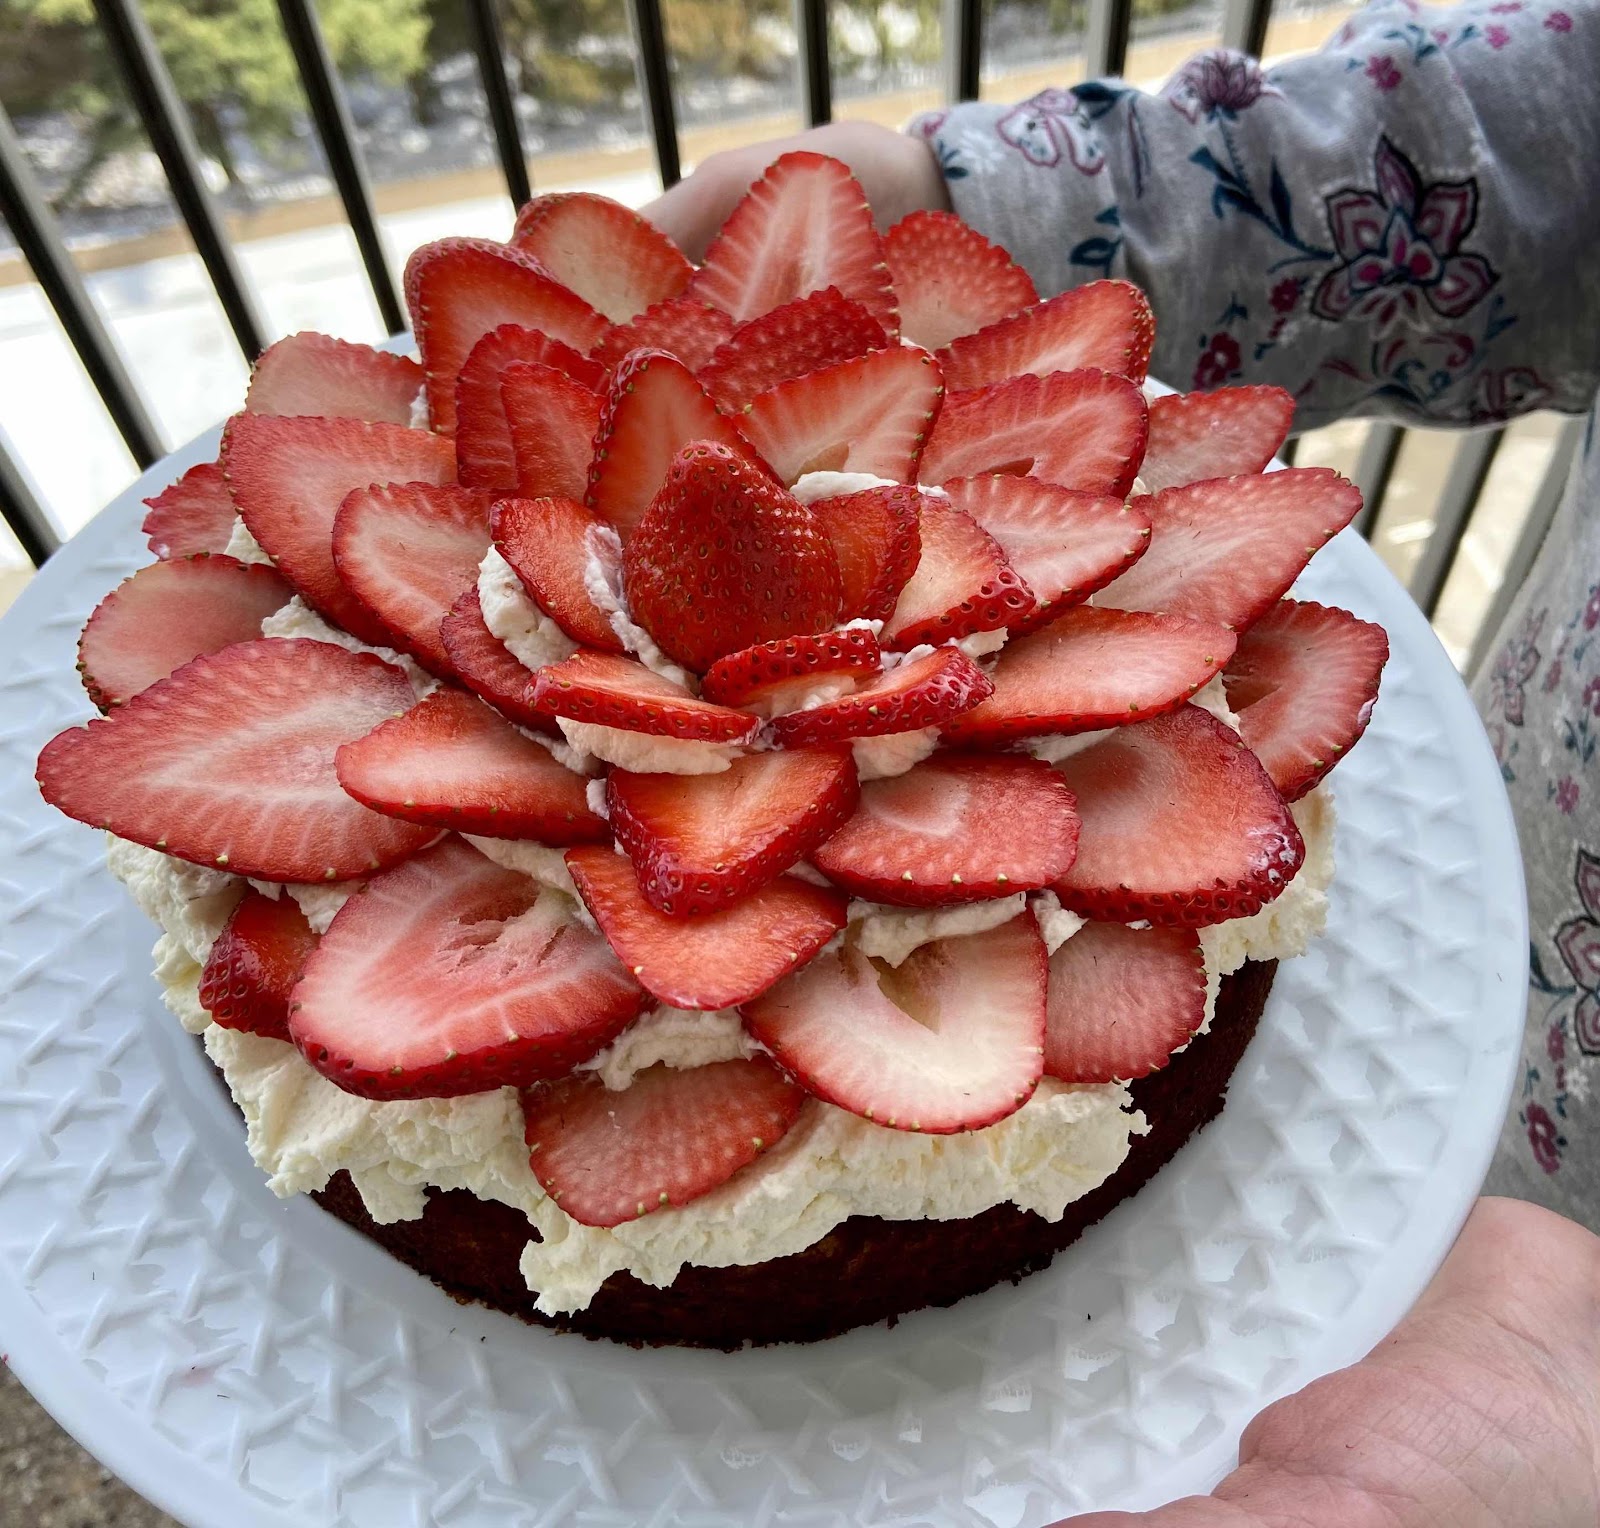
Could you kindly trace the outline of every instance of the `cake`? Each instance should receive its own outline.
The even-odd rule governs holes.
[[[1357,490],[1327,469],[1266,470],[1291,423],[1292,400],[1273,387],[1173,396],[1146,382],[1154,322],[1138,288],[1108,279],[1041,301],[1024,271],[949,214],[915,213],[881,236],[848,169],[820,155],[787,154],[750,188],[697,269],[635,213],[583,192],[536,198],[507,243],[445,238],[414,253],[404,280],[421,360],[303,333],[264,352],[219,453],[146,503],[152,561],[104,598],[82,633],[79,670],[102,716],[46,745],[37,776],[48,801],[109,835],[108,865],[162,930],[153,955],[162,995],[226,1080],[273,1191],[304,1193],[457,1295],[601,1338],[708,1345],[814,1340],[1020,1278],[1143,1184],[1221,1106],[1282,961],[1321,932],[1335,860],[1327,773],[1367,725],[1388,647],[1381,629],[1287,593],[1313,553],[1358,512]]]

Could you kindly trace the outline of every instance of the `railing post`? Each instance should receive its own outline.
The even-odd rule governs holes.
[[[946,100],[953,103],[979,99],[982,47],[982,19],[981,0],[943,0],[943,49],[946,80]]]
[[[12,457],[4,440],[0,438],[0,513],[15,535],[25,554],[36,567],[40,566],[59,548],[60,540]]]
[[[1124,72],[1132,18],[1132,0],[1089,0],[1085,45],[1085,66],[1087,77],[1118,76]]]
[[[508,192],[517,210],[531,198],[532,192],[515,104],[505,64],[505,48],[503,30],[495,0],[466,0],[484,90]]]
[[[798,44],[802,99],[807,123],[812,127],[831,121],[831,82],[827,0],[795,0],[795,22]]]
[[[1382,421],[1374,421],[1369,428],[1361,449],[1354,472],[1354,482],[1363,495],[1363,506],[1354,523],[1359,534],[1369,539],[1381,511],[1388,487],[1403,441],[1404,433],[1398,426]]]
[[[1468,524],[1504,438],[1504,425],[1497,429],[1466,434],[1459,439],[1444,486],[1438,495],[1432,531],[1410,580],[1410,593],[1431,620],[1457,555]]]
[[[1224,45],[1259,58],[1264,51],[1272,7],[1271,0],[1224,0],[1224,9],[1222,35]]]
[[[652,136],[659,175],[664,188],[669,188],[682,179],[666,37],[658,0],[627,0],[627,8],[636,54],[636,74]]]

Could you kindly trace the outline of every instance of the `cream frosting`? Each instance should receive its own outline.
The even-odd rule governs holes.
[[[741,745],[646,734],[558,717],[558,725],[572,747],[630,772],[692,775],[724,772],[745,750]]]
[[[577,651],[578,645],[529,596],[517,575],[496,547],[491,544],[480,564],[477,584],[482,615],[488,629],[530,672],[565,659]]]
[[[935,726],[911,731],[854,739],[851,746],[860,780],[866,781],[900,775],[931,755],[938,746],[939,732]]]
[[[242,519],[236,515],[230,534],[229,540],[224,549],[225,554],[247,564],[262,564],[271,565],[271,558],[256,540]]]

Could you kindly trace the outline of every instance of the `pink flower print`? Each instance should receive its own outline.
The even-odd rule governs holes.
[[[1582,702],[1595,716],[1600,716],[1600,677],[1594,677],[1587,682],[1582,693]]]
[[[1490,9],[1492,14],[1507,15],[1520,13],[1525,7],[1521,0],[1499,0],[1499,3],[1493,4]]]
[[[1498,24],[1486,26],[1485,37],[1491,47],[1497,51],[1503,49],[1511,41],[1511,35],[1507,28]]]
[[[1559,810],[1565,815],[1570,816],[1576,808],[1579,798],[1579,786],[1571,776],[1563,776],[1556,784],[1554,790],[1554,800]]]
[[[1561,1062],[1565,1059],[1566,1051],[1566,1044],[1565,1035],[1560,1025],[1556,1024],[1551,1026],[1547,1034],[1547,1053],[1552,1062]]]
[[[1270,293],[1269,302],[1274,311],[1280,314],[1288,314],[1296,306],[1304,286],[1304,282],[1291,277],[1287,277],[1275,284]]]
[[[1239,373],[1241,365],[1241,352],[1237,341],[1229,334],[1220,331],[1211,336],[1195,368],[1193,384],[1196,389],[1206,389],[1219,387]]]
[[[1600,622],[1600,585],[1596,585],[1591,589],[1583,615],[1583,626],[1586,631],[1593,631]]]
[[[1507,641],[1498,658],[1491,676],[1491,705],[1497,705],[1505,719],[1519,728],[1524,724],[1525,706],[1524,686],[1533,677],[1541,660],[1537,642],[1547,611],[1542,610],[1525,620],[1519,631]]]
[[[1104,150],[1094,131],[1091,119],[1074,91],[1050,87],[1007,111],[994,125],[999,138],[1033,164],[1047,169],[1059,165],[1065,156],[1082,175],[1097,175],[1105,166]]]
[[[1553,693],[1561,681],[1563,670],[1562,658],[1558,655],[1548,666],[1541,688],[1546,693]]]
[[[1576,852],[1575,885],[1585,915],[1568,920],[1555,934],[1556,948],[1581,994],[1573,1015],[1573,1032],[1580,1049],[1588,1055],[1600,1054],[1600,947],[1600,862],[1600,858],[1580,847]]]
[[[1368,58],[1365,72],[1379,91],[1386,92],[1393,90],[1402,83],[1403,77],[1390,56],[1378,55]]]
[[[1529,1103],[1523,1117],[1526,1125],[1530,1146],[1537,1163],[1546,1174],[1554,1174],[1559,1170],[1561,1140],[1555,1121],[1541,1104]]]
[[[1498,370],[1486,370],[1479,378],[1470,405],[1471,418],[1475,422],[1497,421],[1541,407],[1552,395],[1552,389],[1534,369],[1520,366]]]
[[[1572,29],[1572,20],[1569,14],[1561,10],[1556,10],[1551,12],[1544,18],[1543,25],[1546,29],[1563,34],[1569,33]]]
[[[1231,120],[1265,96],[1279,96],[1281,92],[1267,82],[1258,61],[1245,54],[1226,48],[1206,51],[1190,59],[1169,82],[1162,92],[1174,108],[1194,124],[1203,114],[1209,121],[1221,118]]]
[[[1435,28],[1430,34],[1433,40],[1438,46],[1443,47],[1449,43],[1450,39],[1450,34],[1447,29],[1439,28]]]

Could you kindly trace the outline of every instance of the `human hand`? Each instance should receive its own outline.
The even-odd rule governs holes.
[[[1594,1528],[1600,1521],[1600,1237],[1535,1205],[1486,1198],[1477,1205],[1445,1265],[1414,1310],[1367,1358],[1266,1409],[1243,1434],[1239,1467],[1207,1498],[1191,1498],[1145,1514],[1097,1513],[1071,1519],[1071,1528]]]
[[[640,211],[667,234],[693,261],[701,260],[711,239],[746,190],[778,156],[793,150],[807,150],[843,160],[862,184],[880,229],[888,227],[907,213],[921,209],[949,210],[950,202],[934,156],[925,142],[871,123],[838,121],[790,137],[744,146],[710,155],[684,180]]]

